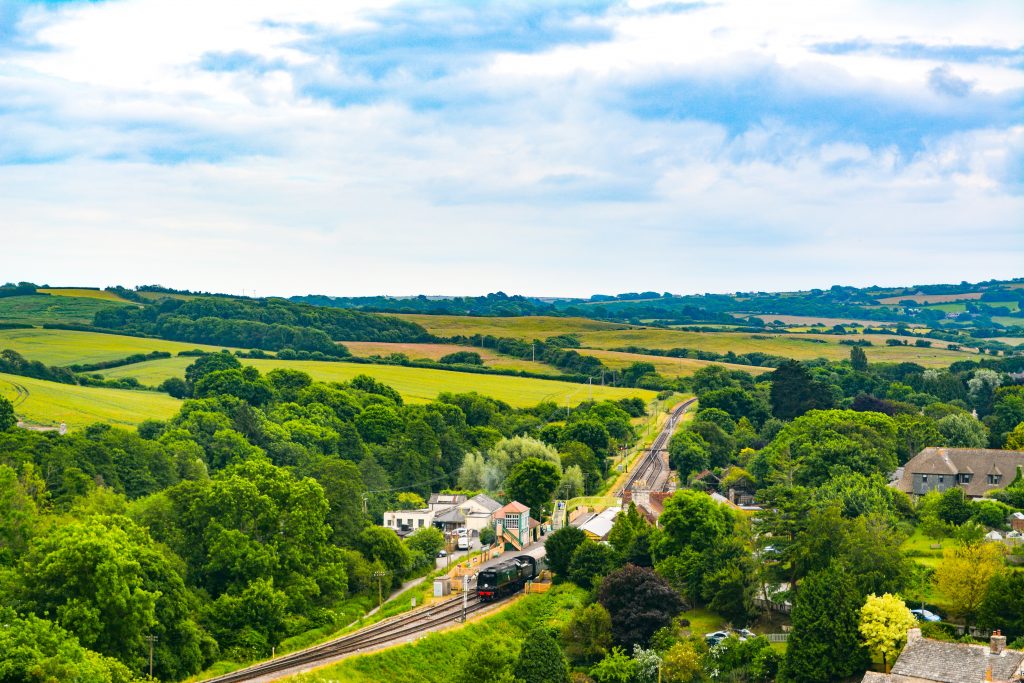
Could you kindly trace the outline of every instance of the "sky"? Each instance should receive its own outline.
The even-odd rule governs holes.
[[[787,1],[484,2],[118,0],[91,2],[0,0],[0,280],[90,286],[155,284],[195,290],[264,295],[481,294],[497,290],[546,297],[648,290],[691,293],[971,281],[1024,276],[1024,4],[1018,0]]]

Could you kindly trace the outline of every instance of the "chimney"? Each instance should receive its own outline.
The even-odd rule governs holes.
[[[1000,630],[996,630],[992,635],[990,641],[990,655],[1002,656],[1005,652],[1007,639],[1006,636],[1002,635]]]
[[[922,632],[920,628],[910,628],[907,633],[907,645],[908,645],[922,638]]]

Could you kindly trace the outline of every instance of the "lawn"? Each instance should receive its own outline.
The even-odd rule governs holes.
[[[89,297],[38,295],[34,295],[0,298],[0,322],[10,322],[37,325],[48,323],[77,324],[91,324],[96,312],[116,306],[117,302]]]
[[[354,356],[365,357],[376,355],[385,357],[394,353],[403,353],[411,359],[419,359],[440,360],[443,356],[457,352],[470,351],[478,353],[486,366],[501,369],[521,370],[538,373],[551,374],[561,374],[560,370],[544,363],[525,360],[499,353],[491,349],[450,344],[391,343],[386,342],[342,341]]]
[[[538,626],[557,627],[566,621],[572,610],[584,600],[586,593],[568,583],[542,594],[522,595],[495,612],[467,624],[428,634],[412,643],[391,648],[374,653],[352,657],[332,665],[287,679],[304,683],[326,683],[330,681],[345,681],[349,683],[377,683],[381,681],[401,681],[405,683],[439,683],[453,680],[469,650],[480,642],[500,642],[516,647],[531,629]]]
[[[75,386],[0,373],[0,393],[14,403],[15,411],[19,418],[35,424],[46,425],[58,425],[62,420],[71,429],[81,428],[95,422],[101,422],[128,427],[134,426],[146,419],[165,419],[176,413],[181,403],[164,393]]]
[[[109,334],[64,330],[33,329],[0,330],[0,349],[12,349],[31,360],[36,360],[48,365],[67,365],[79,363],[95,363],[123,358],[133,354],[164,351],[176,354],[180,351],[196,349],[215,351],[222,347]]]
[[[119,303],[133,303],[111,292],[94,288],[69,288],[39,288],[37,291],[44,294],[49,294],[53,296],[77,297],[94,299]]]
[[[655,392],[633,389],[593,386],[559,381],[387,365],[362,364],[342,362],[263,360],[244,359],[243,364],[255,366],[263,373],[278,367],[300,370],[321,381],[347,381],[360,374],[369,375],[393,387],[407,400],[414,403],[430,402],[441,392],[464,393],[474,391],[506,402],[515,407],[528,407],[544,401],[553,401],[563,406],[566,402],[577,404],[592,397],[597,400],[638,396],[647,402],[654,398]],[[106,377],[137,377],[142,384],[153,386],[170,377],[183,377],[184,369],[193,359],[187,358],[170,358],[114,368],[101,373]]]
[[[685,358],[677,358],[594,349],[582,349],[580,353],[598,358],[607,366],[613,369],[620,369],[628,366],[636,362],[648,362],[653,364],[659,374],[670,377],[685,377],[693,375],[697,370],[712,365],[720,365],[731,370],[739,370],[756,375],[771,371],[771,368],[736,364],[724,363]]]

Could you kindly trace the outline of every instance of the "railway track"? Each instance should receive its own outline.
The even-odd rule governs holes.
[[[666,450],[668,442],[679,420],[688,409],[693,406],[697,399],[692,398],[680,404],[673,412],[666,426],[658,435],[640,463],[617,494],[621,495],[625,491],[634,489],[639,482],[648,487],[654,486],[661,478],[667,468],[666,461],[661,452]]]
[[[463,598],[460,596],[426,608],[402,615],[318,645],[211,679],[205,683],[236,683],[246,681],[272,681],[279,675],[291,675],[308,668],[333,662],[347,655],[373,649],[379,646],[398,641],[460,619],[463,612]],[[466,615],[472,614],[485,606],[476,595],[471,595],[466,604]]]

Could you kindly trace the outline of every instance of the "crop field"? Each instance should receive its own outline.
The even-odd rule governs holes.
[[[957,301],[976,300],[981,298],[983,292],[970,292],[972,293],[949,294],[908,294],[888,297],[876,300],[882,304],[897,304],[901,301],[910,300],[920,304],[933,303],[945,303]]]
[[[886,335],[784,335],[729,332],[693,332],[680,330],[619,325],[580,318],[535,317],[495,318],[455,316],[402,315],[423,325],[433,334],[448,336],[459,334],[468,336],[479,333],[515,337],[528,340],[559,334],[575,334],[587,349],[611,349],[633,346],[656,349],[687,348],[724,353],[731,351],[738,354],[758,352],[804,360],[822,357],[832,360],[849,358],[850,347],[837,343],[843,339],[870,339],[877,345],[867,350],[872,362],[917,362],[927,367],[943,367],[972,356],[970,352],[946,350],[944,342],[934,342],[935,348],[921,348],[910,346],[884,347]],[[826,343],[815,343],[814,338]]]
[[[999,342],[1013,346],[1016,346],[1024,344],[1024,338],[1020,337],[997,337],[990,340]]]
[[[649,362],[653,364],[659,374],[669,377],[686,377],[692,375],[698,370],[709,365],[720,365],[731,370],[741,370],[756,375],[771,371],[770,368],[737,364],[723,363],[685,358],[672,358],[659,356],[593,349],[582,349],[580,353],[600,359],[604,364],[613,369],[618,369],[626,367],[636,362]]]
[[[54,296],[60,296],[86,298],[115,302],[116,303],[133,303],[111,292],[103,290],[91,288],[41,288],[36,291]]]
[[[537,373],[562,374],[559,369],[543,363],[520,359],[499,353],[491,349],[450,344],[391,343],[386,342],[342,341],[354,356],[365,357],[376,355],[385,357],[394,353],[403,353],[411,359],[421,359],[438,360],[445,355],[462,351],[471,351],[479,354],[485,366],[501,369],[523,370]]]
[[[38,325],[49,323],[78,324],[91,324],[97,311],[117,306],[118,302],[90,297],[38,295],[34,295],[0,298],[0,322],[11,322]]]
[[[523,339],[527,341],[565,334],[578,334],[582,332],[633,329],[631,325],[604,322],[583,318],[540,316],[512,317],[480,317],[444,315],[400,314],[397,317],[420,324],[432,334],[443,337],[485,335]]]
[[[178,410],[181,402],[162,393],[69,385],[0,373],[0,393],[14,404],[15,411],[19,418],[38,425],[58,425],[62,420],[71,429],[81,428],[95,422],[102,422],[125,427],[135,426],[146,419],[166,419]]]
[[[36,360],[48,365],[67,365],[79,363],[93,363],[119,359],[134,354],[156,351],[165,351],[175,354],[180,351],[196,349],[215,351],[221,347],[118,335],[78,331],[37,329],[22,329],[0,330],[0,349],[12,349],[31,360]]]
[[[605,387],[530,378],[472,373],[398,366],[316,361],[288,361],[273,359],[243,359],[243,364],[255,366],[264,373],[279,367],[304,371],[319,381],[347,381],[360,374],[365,374],[393,387],[408,401],[416,403],[428,402],[443,392],[464,393],[474,391],[506,402],[515,407],[528,407],[544,401],[577,404],[592,397],[597,400],[638,396],[647,401],[653,400],[655,392],[637,389]],[[193,359],[187,357],[157,360],[110,369],[100,373],[107,377],[137,377],[142,384],[153,386],[170,377],[183,377],[184,369]]]
[[[779,321],[787,325],[806,326],[812,326],[816,324],[820,324],[830,328],[836,325],[847,325],[856,324],[865,327],[876,327],[887,324],[883,321],[875,321],[851,318],[837,318],[793,315],[771,314],[751,314],[735,313],[739,317],[756,317],[768,323],[775,321]],[[907,327],[918,327],[920,324],[909,323]]]

